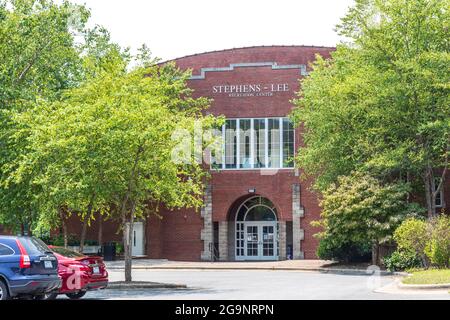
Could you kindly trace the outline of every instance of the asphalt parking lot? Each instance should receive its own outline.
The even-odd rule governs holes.
[[[261,300],[265,299],[276,300],[304,299],[308,300],[323,299],[357,299],[395,299],[439,299],[450,300],[448,290],[428,292],[407,292],[391,289],[395,287],[396,277],[390,276],[375,277],[366,275],[348,275],[312,272],[296,271],[238,270],[135,270],[133,274],[133,280],[183,284],[188,285],[187,289],[106,290],[89,292],[84,299],[109,299],[120,300],[127,299],[148,300],[169,299],[173,300],[198,299],[221,299],[225,300],[248,299]],[[110,281],[123,281],[123,271],[110,271]]]

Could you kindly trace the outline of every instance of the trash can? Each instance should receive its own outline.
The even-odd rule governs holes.
[[[106,243],[102,246],[103,258],[104,261],[114,261],[116,257],[116,246],[114,242],[108,242],[110,243]]]
[[[292,246],[293,245],[288,245],[287,248],[287,260],[291,260],[293,259]]]

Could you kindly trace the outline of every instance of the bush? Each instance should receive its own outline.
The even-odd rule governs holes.
[[[44,241],[47,243],[47,244],[57,246],[64,246],[64,236],[61,234],[60,234],[53,237],[50,237]],[[72,234],[68,235],[68,246],[77,246],[79,245],[79,241],[77,236]]]
[[[442,215],[439,217],[434,219],[430,222],[431,228],[431,236],[426,246],[424,251],[427,256],[430,260],[432,264],[440,268],[450,268],[450,217]]]
[[[387,269],[391,271],[402,271],[406,269],[419,268],[422,264],[420,259],[415,252],[411,251],[398,251],[393,252],[389,257],[384,258],[384,264]]]
[[[344,244],[336,244],[329,238],[326,237],[321,239],[317,250],[317,254],[319,258],[327,260],[334,260],[346,262],[363,262],[370,261],[371,257],[371,245],[363,245],[349,242]]]
[[[89,239],[85,241],[85,246],[97,246],[99,245],[97,240],[89,240]]]
[[[120,255],[121,254],[124,252],[124,247],[122,243],[115,243],[116,250],[116,254]]]
[[[450,265],[450,217],[443,215],[428,221],[414,219],[409,219],[403,222],[396,230],[394,234],[394,239],[397,243],[398,247],[398,252],[403,254],[404,257],[410,257],[414,254],[421,259],[423,267],[428,267],[430,263],[439,268],[448,268]]]
[[[414,252],[416,256],[424,258],[424,251],[428,241],[429,241],[429,233],[427,225],[425,221],[413,218],[405,220],[395,231],[394,234],[394,240],[396,241],[399,251],[410,251]]]

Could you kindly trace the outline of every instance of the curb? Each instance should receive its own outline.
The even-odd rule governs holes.
[[[444,284],[403,284],[400,280],[397,284],[397,285],[399,289],[410,290],[431,290],[446,289],[450,289],[450,283]]]
[[[275,271],[305,271],[325,273],[335,274],[352,275],[370,275],[374,274],[374,270],[356,269],[345,269],[323,268],[312,268],[278,267],[236,267],[232,268],[226,267],[202,267],[180,266],[165,267],[161,266],[137,266],[132,268],[135,270],[203,270],[252,270]],[[389,272],[391,271],[380,270],[379,274],[383,276],[394,275],[401,276],[405,276],[409,274],[403,272]],[[108,270],[124,270],[124,267],[109,267]]]
[[[118,281],[120,282],[110,282],[107,287],[106,289],[118,290],[135,289],[185,289],[188,287],[184,284],[168,284],[164,283],[146,282],[133,282],[129,283],[125,282]]]

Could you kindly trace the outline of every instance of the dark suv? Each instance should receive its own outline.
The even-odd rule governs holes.
[[[50,292],[57,291],[61,285],[61,280],[58,275],[58,261],[50,249],[41,240],[34,237],[24,237],[4,236],[0,235],[0,300],[6,300],[13,297],[26,297],[38,299]]]

